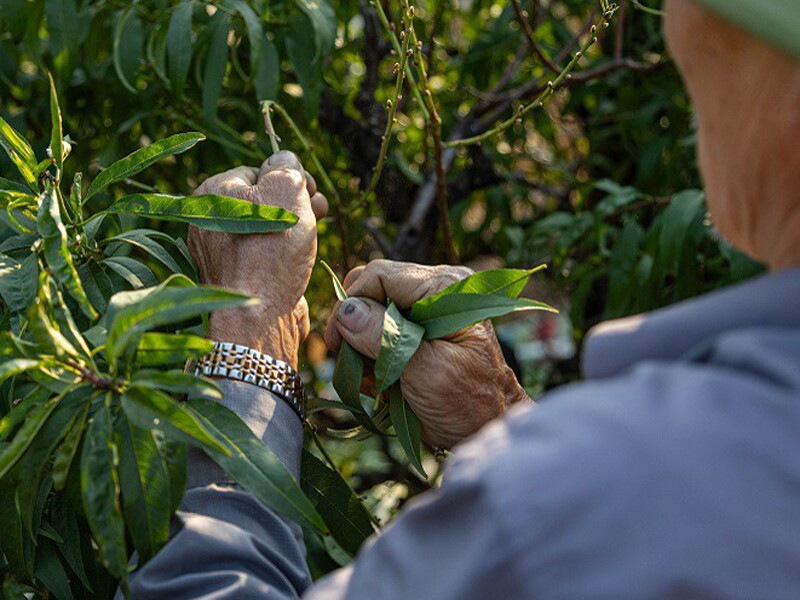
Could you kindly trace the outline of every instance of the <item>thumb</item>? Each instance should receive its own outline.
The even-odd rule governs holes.
[[[371,359],[376,359],[379,353],[385,313],[386,309],[380,304],[369,299],[349,298],[341,303],[336,313],[335,326],[343,338],[357,351]]]

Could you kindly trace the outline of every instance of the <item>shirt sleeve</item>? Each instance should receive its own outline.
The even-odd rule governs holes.
[[[384,533],[369,540],[351,567],[339,570],[312,587],[300,528],[258,502],[252,495],[236,487],[224,471],[200,452],[190,451],[187,492],[173,525],[173,534],[166,547],[129,577],[133,597],[151,600],[219,600],[268,597],[277,600],[363,600],[423,597],[430,600],[476,600],[491,597],[517,597],[513,561],[503,552],[505,535],[492,519],[498,508],[491,505],[495,496],[482,473],[480,456],[489,456],[484,444],[477,458],[464,451],[464,458],[450,465],[444,486],[415,500]],[[297,478],[299,471],[302,431],[301,423],[286,404],[262,389],[238,382],[220,381],[226,407],[236,411]]]

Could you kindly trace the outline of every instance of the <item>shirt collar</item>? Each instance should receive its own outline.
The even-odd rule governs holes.
[[[589,379],[612,377],[643,360],[675,360],[708,339],[733,330],[755,327],[800,327],[800,267],[758,277],[747,282],[657,311],[601,324],[590,331],[584,346],[582,364],[583,375]]]

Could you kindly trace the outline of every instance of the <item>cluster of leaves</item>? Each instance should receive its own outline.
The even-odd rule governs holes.
[[[406,317],[390,299],[384,319],[380,350],[374,365],[374,399],[362,393],[362,381],[364,377],[364,358],[346,341],[342,342],[333,376],[333,385],[342,401],[360,425],[348,431],[335,433],[342,437],[349,438],[368,433],[383,435],[392,427],[407,457],[420,474],[426,476],[420,457],[421,431],[419,419],[403,396],[399,380],[406,365],[423,341],[445,338],[485,320],[521,311],[534,310],[557,311],[544,303],[519,297],[530,278],[542,267],[529,270],[502,269],[479,272],[451,285],[434,295],[414,302]],[[333,271],[323,262],[332,277],[336,294],[340,301],[347,300],[347,294]]]
[[[168,541],[170,518],[182,500],[186,480],[186,444],[197,446],[261,501],[307,528],[310,537],[326,535],[325,548],[344,562],[355,548],[334,518],[330,529],[315,505],[328,512],[327,490],[352,495],[347,485],[324,465],[313,465],[305,474],[304,485],[316,489],[319,496],[311,501],[280,462],[235,414],[217,402],[222,393],[211,380],[183,372],[181,365],[212,350],[196,318],[218,309],[247,305],[255,300],[223,289],[195,284],[183,241],[154,231],[122,228],[119,213],[186,222],[205,229],[233,233],[266,233],[291,228],[297,217],[282,210],[222,196],[175,197],[153,193],[124,196],[106,209],[91,213],[92,197],[134,175],[160,159],[190,149],[202,136],[191,133],[156,142],[109,166],[85,188],[77,172],[69,194],[62,194],[61,181],[69,146],[64,140],[60,110],[54,84],[51,95],[52,133],[48,159],[39,162],[29,144],[0,118],[0,142],[25,181],[0,180],[3,232],[0,244],[0,296],[3,302],[0,356],[0,541],[5,598],[49,593],[62,600],[78,597],[104,597],[119,584],[124,592],[133,549],[140,565]],[[159,259],[166,270],[161,280],[144,262],[130,255],[131,246]],[[185,260],[183,268],[165,245],[169,244]],[[346,551],[335,540],[343,534]]]

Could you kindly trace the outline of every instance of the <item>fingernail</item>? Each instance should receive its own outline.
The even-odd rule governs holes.
[[[296,167],[299,163],[298,159],[292,152],[283,150],[276,153],[270,157],[268,161],[270,166],[275,167]]]
[[[348,330],[355,333],[362,331],[365,327],[368,321],[369,313],[369,309],[365,303],[355,298],[351,298],[342,302],[337,313],[337,318],[342,325]]]

